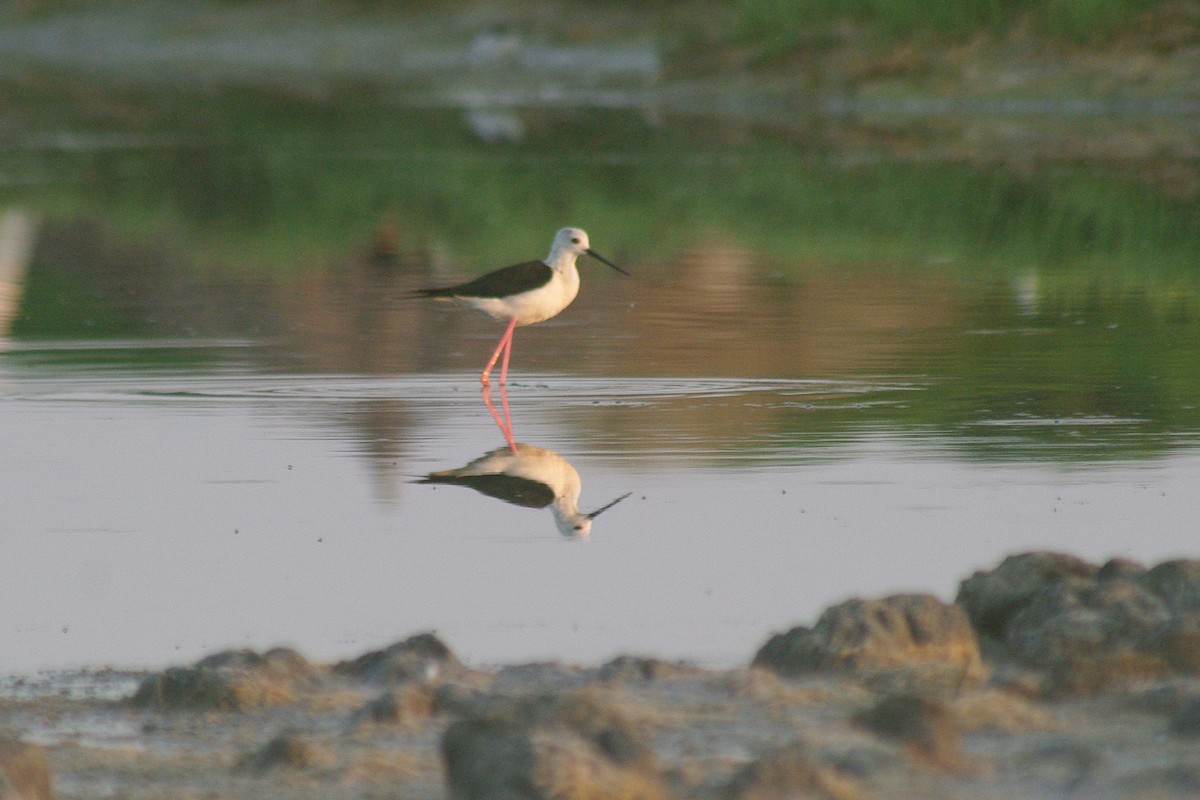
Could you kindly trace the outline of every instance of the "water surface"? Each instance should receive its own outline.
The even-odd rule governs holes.
[[[593,662],[625,651],[720,664],[746,662],[770,632],[803,622],[849,595],[925,590],[951,599],[959,580],[1015,551],[1050,547],[1092,559],[1196,557],[1194,488],[1200,476],[1200,290],[1195,273],[1197,199],[1130,163],[1053,163],[1036,170],[899,156],[882,136],[870,162],[813,145],[813,133],[618,117],[611,112],[522,112],[523,139],[505,144],[478,139],[465,116],[443,109],[387,112],[359,97],[332,104],[211,96],[194,116],[158,97],[143,110],[156,139],[106,148],[18,148],[0,156],[5,221],[0,238],[0,415],[2,518],[0,672],[94,665],[155,666],[194,659],[217,648],[290,644],[319,660],[346,657],[424,629],[436,629],[463,658],[479,663],[554,658]],[[407,289],[542,255],[560,224],[586,226],[597,249],[635,273],[631,280],[584,262],[581,298],[557,319],[516,333],[508,399],[518,441],[556,454],[579,479],[584,512],[633,493],[597,518],[586,541],[561,536],[550,510],[504,502],[468,487],[419,484],[428,473],[461,467],[505,444],[481,398],[477,375],[501,330],[446,305],[402,300]],[[73,124],[126,134],[129,114]]]

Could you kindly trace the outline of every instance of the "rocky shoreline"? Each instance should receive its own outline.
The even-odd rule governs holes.
[[[713,670],[645,657],[621,656],[595,668],[545,662],[482,670],[463,663],[434,633],[421,633],[345,662],[320,666],[291,649],[223,651],[186,666],[120,678],[115,695],[5,689],[0,734],[0,798],[278,797],[531,798],[812,798],[1191,797],[1200,795],[1200,560],[1174,560],[1149,568],[1123,559],[1097,565],[1059,553],[1019,554],[963,580],[954,604],[923,594],[851,600],[826,610],[814,624],[774,635],[744,668]]]

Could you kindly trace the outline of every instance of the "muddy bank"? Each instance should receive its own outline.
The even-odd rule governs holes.
[[[422,633],[338,664],[315,664],[293,650],[230,651],[155,673],[97,672],[7,679],[2,684],[0,770],[29,797],[44,797],[52,779],[54,796],[65,798],[200,796],[212,798],[402,797],[407,798],[819,798],[1184,797],[1200,793],[1200,561],[1172,561],[1149,568],[1119,559],[1100,566],[1059,554],[1030,552],[964,579],[955,604],[922,594],[851,600],[830,608],[814,622],[771,637],[746,667],[714,671],[646,657],[622,656],[594,668],[546,662],[486,669],[466,664],[434,634]]]
[[[51,12],[32,13],[20,3],[0,3],[0,64],[12,78],[42,80],[46,72],[59,72],[118,85],[209,88],[225,85],[281,87],[311,96],[335,95],[351,86],[373,86],[397,104],[482,109],[559,108],[624,108],[649,114],[706,114],[778,124],[794,123],[798,117],[1049,117],[1073,121],[1112,117],[1193,117],[1200,109],[1200,37],[1195,31],[1195,7],[1147,15],[1143,24],[1111,44],[1087,48],[1041,40],[1020,24],[1003,36],[980,35],[968,41],[881,41],[869,30],[846,24],[785,58],[760,63],[753,47],[726,41],[718,27],[700,11],[559,4],[489,3],[388,14],[291,0],[287,2],[228,3],[140,2],[66,5]]]
[[[1173,197],[1194,197],[1200,190],[1200,176],[1194,166],[1200,147],[1200,39],[1170,17],[1154,18],[1110,46],[1088,48],[1054,45],[1018,26],[1003,37],[978,36],[970,41],[881,43],[867,31],[848,26],[783,59],[759,64],[749,49],[728,43],[696,15],[655,6],[643,9],[489,2],[464,9],[419,9],[411,14],[371,12],[291,0],[286,2],[70,4],[35,14],[20,3],[0,3],[0,103],[19,109],[6,124],[12,148],[53,145],[67,149],[95,143],[155,141],[138,131],[79,138],[77,119],[47,132],[26,121],[62,104],[106,117],[138,94],[210,97],[232,87],[282,93],[334,108],[347,98],[367,93],[379,109],[448,109],[460,114],[477,137],[490,144],[515,144],[534,138],[546,115],[570,115],[586,110],[620,111],[652,126],[674,123],[711,129],[734,142],[749,130],[779,132],[813,155],[854,166],[886,160],[1003,163],[1027,172],[1044,163],[1106,162],[1130,171]],[[104,125],[119,130],[130,122],[119,114]],[[21,102],[32,102],[37,111],[20,111]]]

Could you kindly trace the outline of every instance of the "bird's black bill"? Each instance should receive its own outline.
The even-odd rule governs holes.
[[[630,496],[633,492],[628,492],[600,508],[586,515],[588,519],[593,519],[605,511],[609,509]]]
[[[630,273],[608,260],[590,248],[585,251],[587,255],[588,255],[596,259],[609,266],[620,273],[630,277]]]

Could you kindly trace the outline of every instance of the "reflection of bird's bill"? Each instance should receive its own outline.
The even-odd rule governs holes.
[[[630,496],[633,492],[627,492],[627,493],[617,498],[600,508],[585,515],[589,519],[593,519],[605,511],[609,509]]]

